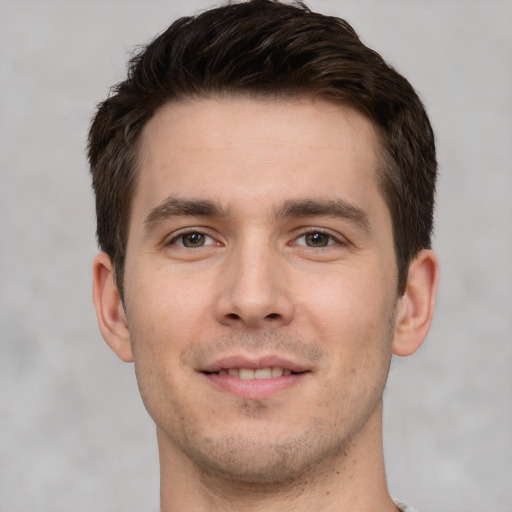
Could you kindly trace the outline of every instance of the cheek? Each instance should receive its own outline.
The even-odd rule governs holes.
[[[314,330],[318,338],[332,351],[335,358],[368,351],[374,352],[384,345],[390,347],[393,334],[393,322],[396,298],[394,282],[386,278],[367,277],[356,270],[341,271],[333,274],[322,283],[318,281],[305,281],[304,286],[305,293],[300,297],[297,316],[307,321]]]
[[[127,305],[132,328],[136,330],[146,343],[153,345],[156,349],[159,344],[168,348],[171,341],[174,346],[178,343],[187,343],[190,338],[194,338],[199,330],[203,328],[212,299],[208,294],[209,287],[196,275],[184,277],[168,271],[157,269],[152,274],[134,281],[126,296],[131,299]]]
[[[207,312],[211,301],[204,288],[199,294],[197,283],[192,284],[190,280],[177,279],[172,276],[164,276],[161,271],[158,276],[149,276],[145,279],[138,279],[140,285],[133,282],[129,293],[130,300],[127,304],[128,321],[134,358],[137,381],[145,406],[155,420],[163,414],[162,405],[166,403],[174,412],[179,402],[176,398],[183,385],[183,380],[188,378],[186,374],[189,370],[181,364],[182,355],[198,340],[205,339],[212,335],[211,325],[207,320]]]

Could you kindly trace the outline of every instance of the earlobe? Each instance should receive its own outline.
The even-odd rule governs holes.
[[[126,316],[118,289],[115,283],[112,263],[108,255],[104,253],[100,253],[96,257],[93,264],[93,299],[100,331],[106,342],[119,358],[126,362],[133,362],[133,356],[131,348],[130,339]]]
[[[393,344],[393,354],[400,356],[407,356],[412,354],[420,347],[427,335],[432,321],[436,297],[439,274],[438,259],[432,250],[421,250],[411,263],[409,268],[407,285],[404,295],[400,298],[396,315],[395,336]]]

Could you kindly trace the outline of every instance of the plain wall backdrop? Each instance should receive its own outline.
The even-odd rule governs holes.
[[[138,394],[133,367],[117,360],[100,337],[91,301],[91,264],[96,251],[93,200],[84,151],[89,119],[111,85],[122,79],[129,50],[151,39],[177,17],[213,5],[213,1],[3,0],[0,7],[0,512],[158,511],[159,481],[155,432]],[[502,0],[311,0],[308,4],[314,10],[347,18],[369,46],[375,48],[411,81],[424,100],[437,135],[440,167],[435,244],[442,265],[436,320],[425,344],[415,356],[393,362],[385,400],[385,447],[389,482],[393,495],[404,499],[423,512],[512,512],[512,62],[512,1]]]

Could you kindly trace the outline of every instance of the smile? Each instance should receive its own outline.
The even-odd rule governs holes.
[[[257,356],[250,356],[239,354],[220,356],[217,360],[202,365],[197,370],[205,376],[213,387],[227,393],[241,398],[258,399],[268,398],[297,385],[312,376],[312,366],[307,362],[299,361],[283,356],[270,354]]]
[[[238,364],[232,364],[233,360],[229,363],[225,360],[221,363],[217,362],[214,367],[202,372],[214,387],[235,396],[247,399],[262,399],[270,397],[297,385],[312,374],[310,370],[291,363],[283,365],[277,362],[264,364],[246,361],[238,361]]]
[[[292,374],[292,370],[279,367],[268,367],[266,368],[260,368],[256,369],[246,368],[232,368],[219,370],[218,375],[226,375],[243,380],[263,380],[285,376],[288,376]]]

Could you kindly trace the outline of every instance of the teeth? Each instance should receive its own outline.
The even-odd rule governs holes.
[[[242,380],[251,380],[255,378],[255,371],[251,369],[246,369],[242,368],[240,369],[239,370],[239,378]]]
[[[272,377],[279,377],[283,375],[283,368],[279,367],[273,367],[272,370]]]
[[[262,369],[257,369],[254,373],[254,378],[260,380],[264,379],[268,379],[272,377],[272,373],[271,368],[260,368]]]
[[[283,376],[291,375],[291,370],[280,367],[270,367],[266,368],[253,369],[245,368],[230,368],[227,370],[223,369],[218,372],[219,375],[227,375],[244,380],[261,380],[280,377]]]

